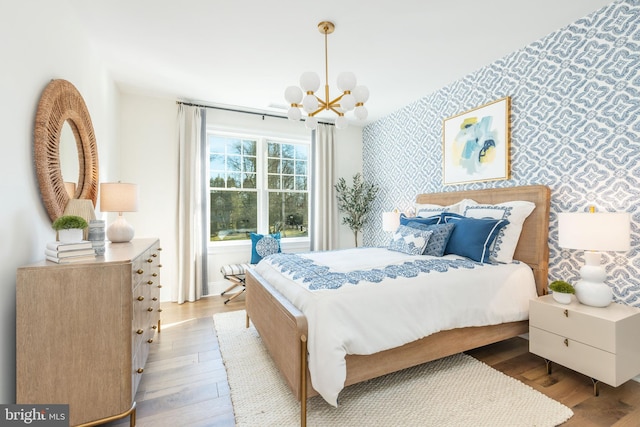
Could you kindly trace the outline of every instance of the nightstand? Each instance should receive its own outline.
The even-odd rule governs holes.
[[[555,302],[550,294],[530,301],[529,336],[529,351],[546,359],[548,373],[551,373],[551,361],[591,377],[594,385],[594,394],[598,396],[598,381],[616,387],[640,374],[640,308],[614,303],[604,308],[600,308],[583,305],[573,299],[572,303],[566,305]]]

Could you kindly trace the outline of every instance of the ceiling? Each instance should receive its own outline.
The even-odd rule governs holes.
[[[298,0],[68,0],[86,29],[92,43],[122,91],[194,102],[285,114],[287,106],[283,94],[286,86],[298,84],[300,74],[305,71],[316,71],[324,84],[324,37],[316,28],[319,21],[328,20],[336,24],[335,32],[328,36],[328,60],[330,97],[338,96],[335,78],[340,71],[352,71],[371,94],[366,106],[369,112],[368,122],[382,117],[607,5],[611,0],[454,0],[400,0],[381,2],[334,0],[310,2]],[[319,117],[336,117],[327,112]]]

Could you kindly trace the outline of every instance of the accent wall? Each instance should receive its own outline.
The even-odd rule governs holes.
[[[558,246],[557,214],[561,212],[586,212],[591,205],[598,211],[625,212],[631,213],[631,250],[626,253],[608,252],[602,259],[607,266],[608,282],[613,288],[615,300],[640,307],[640,254],[638,250],[640,215],[640,6],[639,0],[626,0],[615,2],[379,120],[363,128],[363,172],[366,180],[381,187],[372,210],[376,213],[366,225],[364,244],[371,246],[385,245],[391,236],[382,230],[381,212],[396,209],[403,211],[413,206],[416,194],[422,193],[542,184],[551,188],[549,280],[561,279],[576,282],[583,259],[582,252],[562,249]],[[511,179],[451,185],[443,185],[442,120],[506,96],[511,97]],[[470,49],[482,47],[470,45]]]

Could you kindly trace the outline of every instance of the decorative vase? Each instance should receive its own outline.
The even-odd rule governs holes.
[[[83,239],[83,229],[73,228],[71,229],[62,229],[58,230],[58,240],[62,242],[67,243],[81,242]]]
[[[571,296],[573,294],[553,291],[552,293],[553,299],[557,302],[561,304],[570,304],[572,299]]]

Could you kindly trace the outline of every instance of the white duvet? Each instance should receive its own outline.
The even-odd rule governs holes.
[[[535,283],[531,269],[524,263],[492,265],[475,263],[453,255],[440,258],[425,256],[412,256],[382,248],[358,248],[343,250],[297,254],[298,259],[312,266],[311,271],[325,269],[317,274],[295,273],[292,267],[277,256],[265,258],[254,269],[305,314],[308,324],[309,370],[313,387],[330,404],[337,406],[337,400],[346,378],[345,355],[350,354],[365,355],[400,346],[442,330],[472,326],[481,326],[528,319],[529,300],[536,297]],[[446,267],[446,272],[418,272],[415,266],[423,267],[459,259],[467,266],[463,268]],[[348,276],[356,284],[346,283],[336,289],[310,289],[327,284],[325,278],[336,276],[338,285],[345,274],[355,270],[359,272]],[[406,271],[416,277],[387,277],[396,275],[396,271]],[[280,269],[288,270],[281,274]]]

